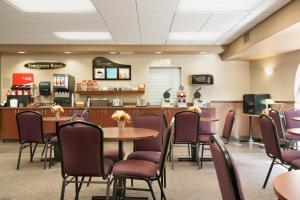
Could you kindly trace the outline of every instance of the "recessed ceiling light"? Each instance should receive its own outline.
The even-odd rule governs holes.
[[[113,51],[111,52],[109,53],[111,54],[116,54],[118,53]]]
[[[154,53],[158,54],[162,54],[162,52],[158,51]]]
[[[236,0],[225,0],[227,1],[221,0],[211,0],[207,1],[191,0],[181,0],[178,6],[178,10],[181,11],[204,11],[208,12],[219,11],[251,11],[255,9],[262,1],[260,0],[250,0],[246,1]]]
[[[201,51],[200,54],[206,54],[208,52],[204,51]]]
[[[24,51],[20,51],[17,53],[21,54],[25,54],[27,52]]]
[[[169,39],[172,40],[214,40],[218,39],[221,35],[221,33],[211,32],[170,32],[169,35]]]
[[[113,38],[109,32],[55,32],[54,34],[58,37],[63,38],[61,39],[74,40],[109,40]]]
[[[71,54],[71,52],[70,51],[66,51],[63,53],[67,54]]]
[[[93,4],[90,0],[8,0],[8,2],[9,2],[24,12],[30,12],[51,13],[74,13],[91,12],[95,12],[96,10]]]

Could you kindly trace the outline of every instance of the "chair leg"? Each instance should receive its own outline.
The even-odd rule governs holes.
[[[52,158],[52,151],[54,147],[53,143],[50,144],[50,149],[49,158]],[[51,161],[49,161],[49,166],[48,166],[50,170],[51,166]]]
[[[166,178],[166,167],[164,167],[163,174],[164,178],[164,182],[163,183],[165,189],[167,185]]]
[[[107,182],[106,195],[106,200],[109,200],[110,198],[109,194],[110,196],[110,178],[108,175]],[[90,178],[91,178],[91,177],[90,176]]]
[[[172,144],[171,145],[171,159],[172,167],[172,171],[174,168],[174,155],[173,148],[174,148]]]
[[[267,183],[270,175],[275,162],[275,158],[273,159],[268,172],[263,185],[263,189],[265,189]]]
[[[19,170],[20,162],[22,152],[23,148],[23,144],[21,144],[19,150],[19,152],[17,164],[17,170]]]
[[[203,161],[204,147],[204,143],[202,144],[201,155],[201,163],[200,167],[201,169],[203,165]]]
[[[113,185],[113,195],[112,199],[115,200],[117,199],[117,187],[116,189],[118,181],[118,180],[115,176],[113,179],[114,184]]]
[[[152,195],[153,200],[156,200],[156,198],[151,184],[150,181],[146,180],[148,181],[146,181],[149,187],[150,191]]]
[[[75,180],[75,200],[78,200],[79,198],[79,193],[80,191],[78,183],[78,178],[76,175]]]
[[[166,197],[163,189],[162,184],[159,179],[157,180],[158,182],[161,193],[161,200],[166,200]]]
[[[44,171],[46,168],[47,157],[48,147],[48,142],[46,142],[45,145],[45,150],[44,163]]]
[[[66,184],[64,179],[62,182],[62,184],[61,195],[60,200],[64,200],[64,196]]]
[[[41,154],[41,157],[43,157],[45,151],[45,147],[44,145],[43,150]]]
[[[33,162],[33,158],[32,154],[33,154],[32,144],[31,142],[29,146],[30,148],[30,162]]]
[[[88,188],[89,186],[89,185],[92,179],[92,177],[90,175],[87,185]]]
[[[196,159],[198,167],[198,169],[200,169],[202,168],[202,165],[201,168],[200,167],[199,156],[199,152],[200,146],[197,142],[196,144],[196,157],[197,155]]]
[[[190,145],[189,143],[188,146],[188,156],[191,156]]]

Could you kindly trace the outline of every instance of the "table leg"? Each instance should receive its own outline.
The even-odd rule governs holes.
[[[123,160],[123,151],[124,153],[123,148],[123,142],[122,141],[118,141],[118,157],[119,161],[122,160]]]
[[[249,116],[249,123],[248,132],[249,138],[249,142],[253,142],[252,131],[252,116]]]

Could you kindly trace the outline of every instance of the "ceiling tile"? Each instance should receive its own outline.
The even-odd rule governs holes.
[[[200,41],[202,40],[198,40],[196,41],[192,41],[191,44],[194,45],[214,45],[216,42],[216,40],[209,40],[211,41],[206,40]]]
[[[139,23],[142,24],[146,25],[150,27],[154,24],[163,24],[170,25],[172,21],[173,15],[174,14],[168,13],[152,13],[146,12],[144,13],[140,13],[139,16]]]
[[[72,25],[66,24],[27,24],[23,23],[25,24],[2,24],[1,26],[0,33],[3,33],[8,32],[6,33],[15,32],[29,33],[40,32],[50,32],[69,31],[76,31],[74,27]],[[33,39],[35,38],[33,37],[32,37]]]
[[[200,29],[205,23],[211,15],[211,13],[189,13],[177,12],[175,15],[172,25],[171,30],[171,32],[195,32],[200,30]]]
[[[216,13],[210,18],[201,31],[206,32],[213,32],[224,33],[228,31],[233,27],[239,23],[247,14],[248,13],[242,12],[235,12],[233,13]]]
[[[10,4],[6,1],[1,0],[0,3],[0,12],[8,13],[9,12],[20,12],[20,11],[16,9],[13,5]]]
[[[1,13],[0,11],[0,23],[7,23],[5,24],[14,23],[30,23],[35,22],[32,19],[26,16],[21,13]]]
[[[139,12],[167,12],[171,13],[175,12],[176,7],[178,3],[178,0],[135,0],[137,1],[137,5]]]
[[[102,12],[132,12],[136,10],[135,0],[93,0],[93,1],[98,9]]]
[[[58,13],[26,13],[26,16],[31,17],[35,24],[36,23],[59,23],[69,23],[69,22],[66,17],[62,14]]]
[[[91,13],[69,13],[64,15],[69,19],[69,21],[72,23],[102,23],[104,22],[99,13],[95,12]]]
[[[94,23],[90,24],[85,23],[81,24],[73,24],[79,32],[80,31],[85,32],[85,31],[88,32],[109,32],[105,24],[103,23]]]
[[[190,40],[189,42],[188,40],[180,41],[171,40],[167,40],[166,44],[169,45],[188,45],[193,41]]]

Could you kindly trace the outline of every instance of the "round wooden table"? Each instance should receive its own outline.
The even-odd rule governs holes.
[[[104,134],[103,136],[105,140],[116,141],[118,141],[118,146],[119,144],[118,150],[119,160],[121,160],[123,156],[123,141],[131,141],[145,139],[149,138],[153,138],[157,136],[158,135],[158,131],[151,129],[142,128],[126,127],[122,128],[124,129],[120,129],[117,127],[105,127],[107,128],[102,128]]]
[[[73,118],[70,116],[63,116],[58,118],[54,117],[43,117],[43,121],[46,122],[55,122],[56,126],[56,133],[58,130],[59,126],[59,122],[64,122],[69,121]]]
[[[300,135],[300,128],[290,128],[292,129],[287,129],[287,132],[292,133],[290,134]]]
[[[204,117],[200,117],[200,122],[215,122],[220,120],[217,118],[210,118]]]
[[[299,200],[300,198],[299,190],[300,186],[300,170],[293,170],[295,171],[286,172],[282,174],[277,176],[274,181],[273,186],[275,193],[277,196],[279,200]]]

